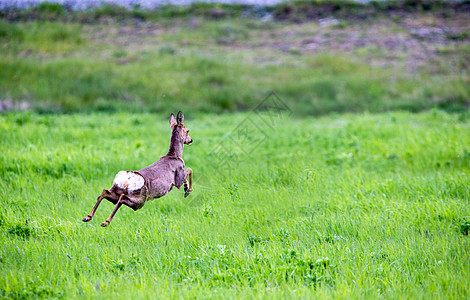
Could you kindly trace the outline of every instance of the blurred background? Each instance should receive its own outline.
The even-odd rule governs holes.
[[[470,5],[469,1],[441,1],[419,0],[393,1],[287,1],[247,0],[203,2],[183,1],[68,1],[4,1],[0,2],[0,110],[34,110],[40,112],[161,112],[165,114],[187,106],[195,113],[220,113],[250,110],[271,90],[276,92],[296,114],[319,115],[335,112],[377,112],[404,110],[415,112],[437,108],[452,112],[468,110],[470,103]]]

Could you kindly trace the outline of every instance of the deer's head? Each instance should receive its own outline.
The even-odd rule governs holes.
[[[189,135],[189,129],[187,129],[184,125],[184,116],[183,114],[180,110],[177,115],[177,117],[175,117],[173,113],[170,115],[170,119],[169,122],[171,126],[172,132],[172,138],[173,136],[176,138],[178,142],[183,142],[181,143],[189,145],[194,141],[192,139]]]

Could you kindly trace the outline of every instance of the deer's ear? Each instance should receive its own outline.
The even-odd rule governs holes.
[[[184,122],[184,117],[182,112],[180,110],[177,115],[177,118],[178,124],[183,124]]]
[[[177,125],[177,121],[173,113],[170,115],[170,117],[169,122],[172,127]]]

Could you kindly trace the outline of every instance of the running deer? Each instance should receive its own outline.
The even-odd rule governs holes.
[[[188,135],[189,131],[184,125],[184,118],[183,113],[179,111],[176,118],[172,113],[169,120],[172,131],[170,145],[168,153],[152,164],[138,171],[121,171],[116,174],[112,187],[108,190],[104,189],[98,199],[90,214],[82,220],[85,222],[91,221],[99,205],[104,198],[116,205],[108,219],[101,224],[102,227],[107,227],[118,210],[123,204],[135,210],[142,208],[146,201],[165,196],[175,186],[179,189],[183,184],[186,198],[192,191],[192,170],[188,168],[184,170],[185,165],[182,156],[183,148],[184,144],[190,145],[192,141],[191,137]],[[189,186],[187,180],[189,175]]]

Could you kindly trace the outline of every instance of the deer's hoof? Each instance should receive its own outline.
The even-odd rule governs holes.
[[[88,222],[93,218],[89,216],[86,217],[81,220],[84,222]]]
[[[102,227],[104,227],[108,226],[110,222],[107,220],[102,223],[101,224]]]
[[[185,198],[193,191],[191,189],[189,189],[185,190],[184,198],[185,196]]]

